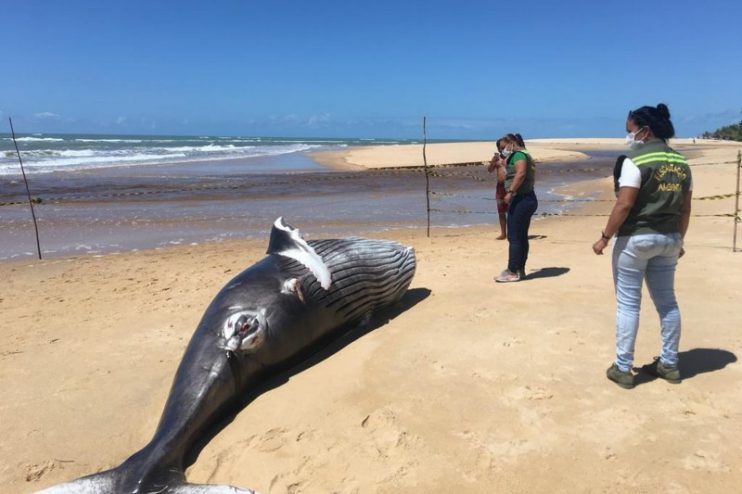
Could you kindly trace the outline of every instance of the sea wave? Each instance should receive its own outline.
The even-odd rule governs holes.
[[[20,137],[15,139],[17,140],[15,141],[24,142],[41,142],[45,141],[50,142],[61,142],[65,140],[61,138],[54,138],[32,137]]]
[[[314,144],[304,144],[249,146],[236,146],[232,144],[220,145],[209,144],[200,146],[181,146],[167,147],[163,146],[139,148],[105,149],[47,149],[22,151],[24,162],[29,170],[35,172],[49,172],[63,169],[68,170],[87,169],[99,167],[130,166],[152,164],[185,163],[203,161],[211,161],[272,156],[301,152],[322,147]],[[0,155],[0,175],[14,174],[18,172],[18,167],[12,156],[6,153],[5,159]]]
[[[144,142],[140,139],[89,139],[79,138],[73,140],[76,142],[84,142],[93,143],[97,142],[118,143],[139,143]],[[154,142],[160,142],[159,140]],[[167,142],[172,142],[170,141],[164,141]]]

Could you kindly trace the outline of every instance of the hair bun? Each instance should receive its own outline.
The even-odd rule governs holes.
[[[659,116],[666,119],[670,119],[670,114],[669,109],[666,104],[661,103],[657,105],[656,109]]]

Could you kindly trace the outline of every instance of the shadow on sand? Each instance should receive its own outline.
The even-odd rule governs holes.
[[[564,274],[570,271],[570,268],[566,267],[545,267],[537,270],[531,273],[526,275],[525,280],[529,280],[541,278],[547,278],[559,276]]]
[[[263,383],[258,385],[235,404],[231,410],[225,412],[224,418],[204,432],[203,436],[196,441],[186,456],[186,468],[195,462],[201,450],[223,429],[232,422],[239,412],[261,395],[288,382],[291,377],[319,363],[365,335],[385,325],[402,313],[410,309],[425,299],[431,294],[431,290],[424,288],[415,288],[407,291],[400,301],[392,306],[377,310],[366,324],[357,324],[349,329],[336,331],[320,342],[314,347],[314,353],[303,354],[284,370],[278,370],[275,375],[266,378]]]
[[[700,374],[721,370],[729,364],[736,362],[737,358],[735,354],[726,350],[706,348],[696,348],[683,352],[679,352],[679,368],[682,380],[690,379]],[[635,385],[651,382],[659,378],[638,367],[635,379]]]

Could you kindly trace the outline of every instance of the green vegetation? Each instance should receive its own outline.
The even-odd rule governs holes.
[[[742,120],[739,123],[726,126],[720,128],[712,132],[706,132],[700,137],[711,139],[720,139],[727,140],[742,141]]]

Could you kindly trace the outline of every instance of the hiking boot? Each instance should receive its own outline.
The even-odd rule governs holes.
[[[678,366],[667,366],[661,362],[660,357],[655,357],[653,363],[642,366],[642,370],[643,370],[652,375],[663,379],[670,383],[677,384],[681,382],[681,378]]]
[[[520,281],[521,277],[518,273],[514,273],[508,270],[504,270],[499,276],[495,278],[495,281],[499,283],[515,282]]]
[[[606,373],[607,378],[615,383],[621,387],[627,389],[632,389],[634,386],[634,375],[629,371],[625,372],[620,370],[614,362],[607,370]]]

